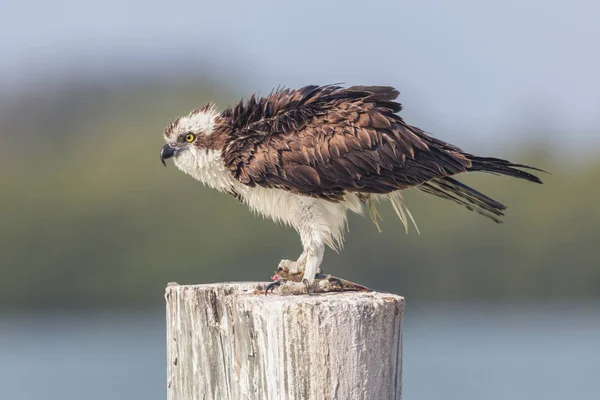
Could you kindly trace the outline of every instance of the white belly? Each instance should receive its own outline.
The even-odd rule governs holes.
[[[357,213],[362,214],[362,204],[354,194],[347,195],[345,201],[336,203],[321,199],[300,195],[281,189],[272,189],[260,187],[248,187],[239,183],[235,189],[241,196],[241,200],[255,212],[273,220],[293,227],[302,235],[304,230],[309,229],[326,234],[326,244],[333,248],[341,248],[346,220],[346,211],[350,210]]]

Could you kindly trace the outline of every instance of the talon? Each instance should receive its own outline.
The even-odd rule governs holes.
[[[309,281],[305,278],[301,281],[305,284],[307,292],[307,295],[310,295],[310,286]]]
[[[270,290],[272,294],[275,288],[280,286],[284,280],[282,279],[280,279],[276,281],[271,283],[268,285],[267,286],[265,290],[265,296],[267,296],[269,291]]]

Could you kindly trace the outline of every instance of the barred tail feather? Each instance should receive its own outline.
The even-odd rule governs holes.
[[[505,206],[472,188],[448,176],[440,178],[434,179],[417,187],[422,191],[446,199],[450,200],[466,208],[490,219],[497,223],[501,223],[500,217],[504,215]],[[513,177],[526,180],[534,183],[543,184],[539,177],[521,169],[537,171],[546,173],[546,171],[533,167],[521,164],[516,164],[506,160],[488,157],[480,157],[469,154],[465,154],[471,162],[471,166],[467,171],[478,171]]]
[[[521,164],[517,164],[501,159],[489,157],[480,157],[467,154],[468,158],[472,162],[472,166],[467,170],[472,171],[480,171],[495,174],[504,175],[526,180],[535,183],[542,184],[542,181],[536,176],[528,172],[523,171],[520,169],[526,169],[546,173],[546,171],[533,167]]]
[[[503,222],[498,218],[504,215],[503,211],[507,208],[502,204],[494,200],[472,188],[450,177],[435,179],[423,184],[418,187],[421,191],[452,201],[466,208],[490,219],[497,223]]]

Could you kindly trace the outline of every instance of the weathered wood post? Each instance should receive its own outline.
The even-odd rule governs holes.
[[[171,283],[166,289],[168,400],[217,399],[222,400],[257,399],[289,400],[324,399],[401,399],[401,333],[404,305],[404,299],[397,295],[372,292],[355,292],[286,296],[274,295],[264,296],[265,283],[221,283],[217,284],[184,286]]]

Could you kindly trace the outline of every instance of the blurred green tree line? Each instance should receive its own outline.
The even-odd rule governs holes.
[[[234,199],[207,189],[170,165],[166,169],[158,162],[163,128],[171,119],[211,99],[224,106],[236,100],[233,96],[201,81],[194,84],[95,84],[80,82],[53,89],[14,93],[4,99],[0,116],[0,277],[0,309],[81,308],[93,307],[130,308],[157,307],[167,282],[194,283],[233,280],[268,280],[281,258],[295,258],[301,251],[299,239],[294,231],[254,216]],[[403,294],[410,300],[454,300],[596,298],[600,296],[600,268],[596,253],[600,237],[600,159],[566,165],[563,158],[557,160],[543,143],[528,142],[528,146],[507,154],[490,154],[543,168],[553,173],[542,177],[543,187],[507,178],[478,174],[461,179],[508,206],[504,224],[498,225],[443,200],[408,191],[404,197],[422,232],[419,236],[413,229],[407,236],[389,205],[382,206],[382,233],[366,218],[351,215],[345,250],[339,255],[329,250],[323,263],[326,271],[380,289]]]

